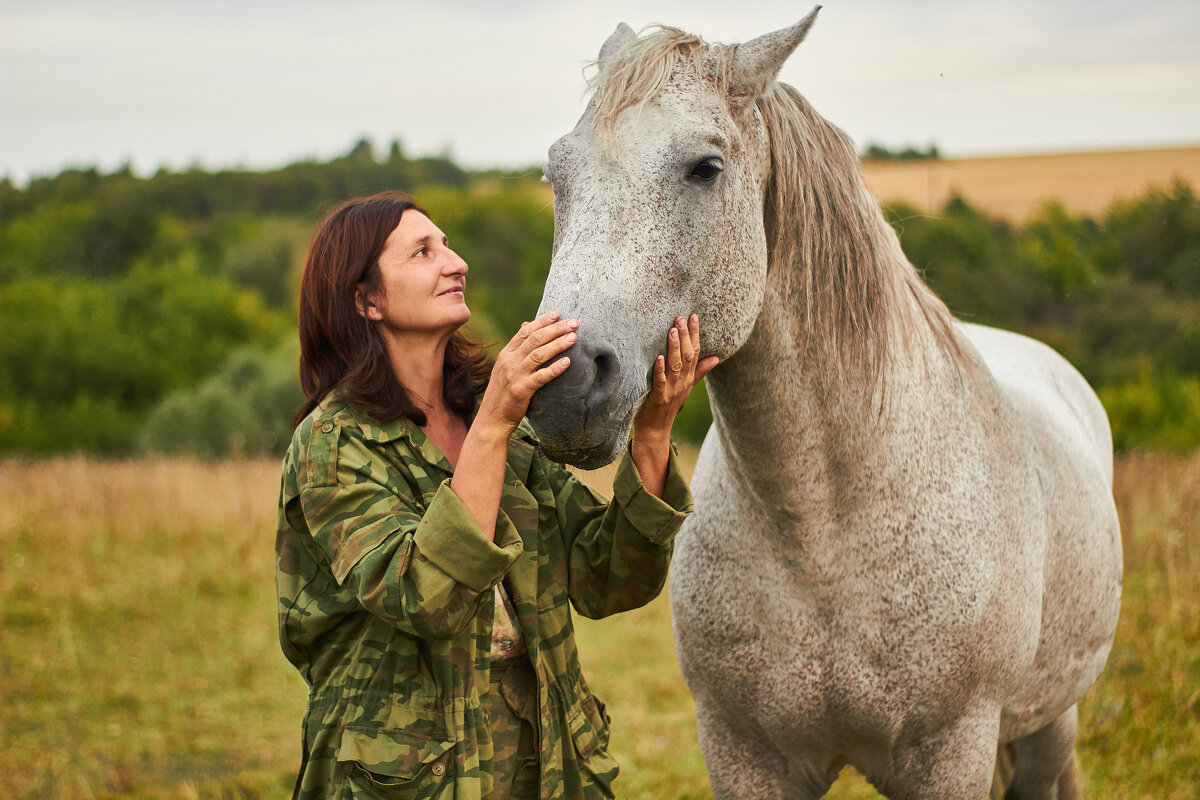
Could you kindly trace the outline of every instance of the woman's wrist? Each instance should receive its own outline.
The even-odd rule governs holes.
[[[635,430],[631,446],[631,457],[642,481],[648,492],[657,497],[661,498],[665,490],[666,476],[670,458],[670,449],[671,445],[669,432],[653,431],[640,431]]]
[[[468,430],[468,437],[485,447],[507,449],[508,440],[517,427],[506,420],[492,416],[484,416],[482,407]]]
[[[633,442],[640,443],[645,446],[656,448],[669,447],[671,440],[671,427],[639,426],[635,424],[633,431]]]
[[[485,394],[471,427],[472,431],[477,425],[483,432],[506,439],[516,430],[520,423],[521,417],[512,418],[515,414],[505,413],[497,408],[498,403],[490,402],[494,399]]]

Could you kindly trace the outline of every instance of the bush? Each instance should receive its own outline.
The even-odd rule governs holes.
[[[140,436],[141,449],[146,452],[186,455],[215,459],[231,456],[281,456],[292,438],[292,418],[303,400],[298,377],[299,348],[295,337],[289,336],[285,343],[271,350],[255,347],[239,349],[210,377],[194,389],[171,393],[159,403],[150,415]]]
[[[1100,388],[1099,395],[1108,413],[1113,430],[1115,449],[1119,451],[1138,449],[1189,451],[1200,447],[1200,380],[1193,376],[1182,376],[1172,373],[1154,374],[1147,369],[1138,380],[1113,387]]]

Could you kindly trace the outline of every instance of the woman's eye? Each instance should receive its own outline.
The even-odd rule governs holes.
[[[723,170],[723,165],[720,159],[714,158],[708,158],[698,163],[693,169],[691,174],[691,178],[706,183],[714,181],[720,174]]]

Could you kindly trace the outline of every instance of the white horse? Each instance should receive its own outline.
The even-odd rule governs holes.
[[[695,511],[678,539],[670,590],[680,666],[697,707],[701,745],[716,798],[819,798],[849,763],[890,798],[986,798],[999,745],[1014,744],[1010,798],[1074,797],[1076,702],[1102,672],[1120,606],[1121,550],[1111,487],[1111,440],[1105,413],[1082,377],[1050,348],[1015,334],[958,322],[922,284],[863,181],[852,142],[775,76],[811,25],[815,11],[796,25],[737,46],[711,45],[669,27],[639,38],[623,24],[603,46],[591,103],[576,128],[552,145],[546,173],[556,193],[554,256],[541,308],[581,319],[571,369],[535,397],[530,416],[549,455],[589,468],[608,462],[621,450],[670,320],[694,310],[700,314],[703,352],[723,358],[707,379],[714,419],[694,473]]]

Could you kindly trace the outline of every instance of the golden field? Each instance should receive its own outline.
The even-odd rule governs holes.
[[[278,466],[266,461],[199,462],[180,460],[101,462],[76,458],[36,462],[0,461],[0,796],[7,798],[269,798],[286,796],[298,758],[305,685],[280,655],[275,632],[272,553]],[[1090,798],[1190,799],[1200,792],[1200,456],[1141,455],[1119,460],[1115,488],[1125,539],[1126,579],[1122,616],[1107,671],[1081,704],[1080,754]],[[695,734],[692,706],[674,660],[669,605],[664,596],[643,610],[602,622],[581,621],[579,635],[590,682],[607,701],[614,721],[613,749],[626,768],[617,785],[620,797],[671,800],[710,798]],[[861,779],[847,772],[828,797],[842,799],[876,797]],[[604,472],[587,478],[603,485]]]
[[[956,194],[984,213],[1019,224],[1039,212],[1047,201],[1057,200],[1071,213],[1099,217],[1117,200],[1142,197],[1149,188],[1168,188],[1176,179],[1200,188],[1200,146],[1170,148],[945,159],[914,161],[864,161],[864,170],[869,184],[879,199],[884,203],[902,201],[926,212],[937,212]]]

